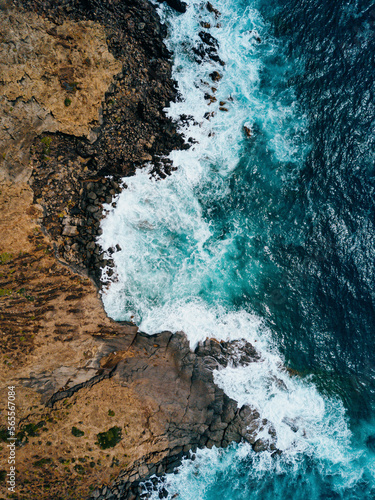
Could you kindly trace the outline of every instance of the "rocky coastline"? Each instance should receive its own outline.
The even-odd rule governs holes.
[[[209,338],[192,352],[183,333],[164,332],[148,336],[131,323],[115,323],[106,316],[98,292],[101,266],[112,264],[96,244],[104,203],[110,204],[123,187],[121,179],[150,163],[154,166],[151,173],[162,180],[174,168],[165,158],[171,150],[190,147],[177,131],[177,124],[165,116],[164,107],[179,97],[171,75],[171,56],[163,42],[166,32],[152,4],[145,0],[3,0],[0,5],[1,51],[0,76],[2,122],[0,126],[0,257],[1,395],[4,402],[8,385],[16,386],[17,434],[17,491],[7,492],[4,467],[0,472],[1,499],[126,499],[147,498],[141,482],[174,470],[183,457],[201,447],[226,447],[232,442],[248,441],[257,452],[268,448],[277,453],[274,431],[253,408],[240,407],[214,384],[212,370],[232,364],[260,362],[259,356],[251,344],[218,342]],[[196,58],[217,57],[214,38],[202,35]],[[2,402],[0,455],[5,465],[7,453],[6,411]],[[168,4],[183,14],[186,6],[178,0],[169,0]],[[267,427],[270,439],[258,439],[257,433]],[[206,7],[216,17],[219,13],[208,3]]]

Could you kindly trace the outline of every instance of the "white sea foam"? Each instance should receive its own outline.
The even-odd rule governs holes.
[[[256,456],[248,445],[235,446],[226,451],[216,449],[198,451],[196,462],[186,461],[177,476],[168,476],[167,481],[171,493],[178,492],[181,499],[205,498],[204,489],[215,483],[220,473],[236,466],[246,457],[251,457],[254,475],[272,470],[285,471],[285,466],[297,468],[303,455],[325,465],[327,472],[345,479],[345,485],[358,480],[363,472],[349,463],[360,459],[363,453],[350,451],[351,434],[346,423],[344,407],[340,401],[323,397],[311,382],[290,376],[285,369],[271,331],[264,326],[262,319],[246,311],[233,310],[231,296],[236,269],[228,261],[228,255],[236,256],[236,235],[242,230],[240,217],[233,219],[233,229],[223,238],[217,238],[213,227],[202,207],[207,200],[222,200],[231,195],[228,181],[242,157],[246,140],[242,126],[247,125],[267,143],[266,150],[278,164],[293,163],[296,168],[308,149],[301,144],[304,133],[304,122],[290,88],[276,96],[266,90],[262,78],[265,62],[272,57],[276,58],[280,48],[268,33],[268,28],[255,8],[247,7],[239,18],[231,3],[220,1],[214,4],[222,13],[220,27],[209,30],[219,42],[219,55],[226,63],[225,68],[209,61],[199,65],[194,60],[191,49],[198,36],[201,21],[217,23],[200,2],[191,0],[185,15],[171,14],[165,6],[160,8],[161,15],[169,25],[168,45],[174,52],[174,75],[183,98],[168,108],[169,115],[177,119],[182,114],[194,116],[194,120],[180,128],[183,133],[197,141],[188,151],[173,151],[170,157],[179,170],[160,182],[152,178],[147,170],[139,171],[131,178],[126,179],[127,188],[118,197],[116,210],[107,205],[108,214],[102,225],[103,233],[99,241],[105,251],[119,243],[121,250],[113,254],[116,267],[116,278],[102,296],[107,313],[115,319],[134,319],[143,331],[153,333],[164,330],[186,332],[192,347],[209,336],[225,340],[246,339],[256,347],[262,356],[261,362],[238,368],[230,366],[214,373],[216,383],[241,405],[248,404],[258,409],[262,417],[268,420],[276,430],[278,448],[284,452],[281,458],[274,460],[267,451]],[[256,263],[249,262],[246,279],[255,279],[259,270]],[[275,81],[283,78],[283,65],[279,62],[272,67]],[[211,82],[209,75],[214,69],[223,75],[218,83]],[[279,176],[282,182],[293,179],[293,168]],[[209,105],[203,96],[207,92],[217,97],[217,102]],[[220,100],[226,101],[227,113],[218,109]],[[259,45],[254,36],[255,30],[264,41]],[[214,116],[208,121],[204,114],[215,111]],[[210,87],[215,86],[218,90],[214,94]],[[250,245],[252,233],[247,237]]]

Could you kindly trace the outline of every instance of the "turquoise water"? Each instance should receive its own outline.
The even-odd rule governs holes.
[[[332,12],[341,14],[333,21],[353,24],[351,16],[357,15],[355,36],[366,41],[371,33],[371,15],[357,4],[347,11],[339,4],[327,3],[327,11],[299,2],[291,12],[284,4],[261,1],[214,2],[221,14],[218,19],[200,2],[192,0],[183,16],[161,7],[160,12],[169,29],[168,48],[174,52],[174,76],[179,85],[180,99],[166,110],[171,117],[189,116],[193,118],[179,128],[194,145],[188,151],[173,151],[170,156],[178,171],[161,181],[152,178],[146,169],[125,180],[127,188],[118,197],[116,210],[109,207],[100,242],[105,250],[119,244],[122,250],[114,254],[116,277],[102,296],[107,313],[116,320],[134,319],[143,331],[151,333],[164,330],[185,331],[192,346],[208,336],[223,339],[245,338],[256,346],[263,358],[256,366],[223,369],[215,373],[215,381],[240,404],[250,404],[277,429],[277,447],[284,452],[276,460],[266,452],[256,454],[244,443],[226,449],[199,450],[194,460],[185,460],[177,475],[166,475],[159,489],[166,488],[169,498],[193,499],[292,498],[373,498],[375,494],[375,456],[370,437],[375,433],[373,418],[373,353],[372,251],[372,200],[366,197],[373,185],[369,143],[365,149],[362,143],[371,128],[357,120],[351,127],[352,139],[341,135],[348,120],[344,113],[348,94],[342,91],[341,107],[320,107],[335,79],[321,70],[329,66],[329,54],[336,62],[335,51],[324,52],[326,41],[332,33]],[[225,66],[207,59],[199,64],[192,49],[200,43],[201,23],[211,23],[207,31],[218,40],[218,53]],[[300,376],[292,378],[282,366],[286,364],[299,370]],[[350,155],[357,143],[362,144],[362,157],[357,150],[354,163]],[[322,43],[316,38],[327,17],[327,33],[321,33]],[[347,48],[351,57],[362,48],[355,44]],[[352,172],[368,172],[361,184]],[[209,75],[217,70],[223,78],[214,83]],[[312,23],[304,24],[309,13],[317,26]],[[327,103],[335,102],[333,88]],[[206,94],[217,97],[210,105]],[[252,132],[248,138],[244,125]],[[334,121],[325,123],[326,115]]]

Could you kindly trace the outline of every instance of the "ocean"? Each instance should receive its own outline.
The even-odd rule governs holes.
[[[371,1],[305,0],[258,0],[212,1],[213,10],[204,2],[189,0],[186,14],[178,14],[163,4],[157,8],[170,33],[165,43],[173,53],[173,76],[178,83],[179,98],[166,109],[168,115],[180,121],[180,130],[191,144],[190,150],[174,151],[169,156],[177,170],[162,181],[150,176],[151,165],[124,180],[126,187],[118,197],[116,209],[108,205],[99,241],[105,251],[117,244],[122,248],[113,255],[116,276],[102,294],[107,314],[117,320],[134,320],[144,332],[185,331],[192,347],[209,336],[219,339],[248,339],[262,355],[262,362],[243,367],[228,367],[215,373],[215,382],[240,404],[249,404],[274,426],[281,455],[273,458],[268,451],[256,453],[244,442],[224,449],[203,449],[184,461],[176,474],[167,474],[160,483],[170,497],[183,500],[296,499],[375,499],[375,204],[374,147],[375,6]],[[202,41],[208,42],[214,60],[202,51]],[[150,491],[151,498],[159,498],[159,491]]]

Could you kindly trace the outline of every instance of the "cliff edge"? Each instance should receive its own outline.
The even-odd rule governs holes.
[[[174,148],[187,147],[172,121],[165,116],[162,109],[178,95],[171,77],[170,55],[163,43],[165,33],[153,6],[146,1],[30,0],[0,3],[1,56],[0,71],[0,227],[1,433],[1,498],[75,499],[92,498],[143,498],[140,480],[172,470],[189,451],[204,446],[225,446],[234,441],[247,440],[257,449],[274,448],[272,431],[268,444],[257,438],[257,432],[266,424],[255,410],[239,407],[214,384],[212,370],[230,363],[260,361],[252,345],[208,340],[192,352],[183,333],[162,332],[148,337],[132,323],[116,323],[107,318],[98,295],[98,269],[107,263],[95,242],[104,203],[110,203],[120,188],[119,180],[151,161],[159,179],[170,173],[172,167],[164,158]],[[8,489],[7,478],[8,468],[7,395],[9,386],[15,386],[16,422],[16,484],[14,492]]]

